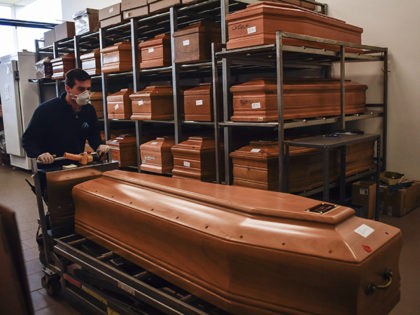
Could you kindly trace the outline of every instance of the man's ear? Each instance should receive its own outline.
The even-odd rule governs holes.
[[[70,92],[71,88],[67,85],[65,85],[65,90],[68,94]]]

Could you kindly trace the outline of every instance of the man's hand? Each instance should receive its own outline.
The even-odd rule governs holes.
[[[41,154],[37,157],[37,162],[44,164],[52,164],[54,161],[54,157],[50,153],[46,152]]]
[[[99,157],[102,158],[107,153],[110,149],[111,148],[107,145],[102,144],[100,145],[99,146],[96,151]]]

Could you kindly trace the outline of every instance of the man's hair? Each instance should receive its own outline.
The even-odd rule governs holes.
[[[84,81],[89,80],[91,79],[89,74],[85,71],[81,69],[76,68],[68,71],[65,76],[65,84],[71,88],[73,88],[76,80],[79,81]]]

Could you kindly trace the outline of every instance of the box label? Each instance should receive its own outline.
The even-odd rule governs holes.
[[[183,161],[183,166],[186,167],[191,167],[191,163],[188,161]]]
[[[188,39],[186,40],[185,40],[182,42],[183,46],[189,46],[190,44],[190,40]]]
[[[196,100],[195,103],[196,106],[199,106],[203,105],[203,100]]]
[[[261,149],[257,148],[254,148],[249,151],[253,153],[257,153],[261,152]]]
[[[363,224],[354,230],[354,232],[360,235],[365,238],[366,238],[374,232],[374,229],[369,226],[365,224]]]
[[[256,26],[251,26],[253,27],[248,27],[247,30],[247,34],[251,34],[256,32]]]
[[[142,106],[144,103],[144,101],[143,100],[139,100],[138,102],[138,106]]]
[[[252,109],[257,109],[261,108],[261,106],[260,102],[255,102],[257,103],[252,103],[251,106]]]
[[[153,53],[155,51],[154,47],[150,47],[149,49],[148,47],[148,53]]]

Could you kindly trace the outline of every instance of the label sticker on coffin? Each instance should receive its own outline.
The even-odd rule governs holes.
[[[374,232],[374,229],[369,226],[365,224],[363,224],[354,230],[354,232],[360,235],[365,238],[366,238]]]
[[[188,38],[187,40],[183,40],[182,44],[184,45],[182,46],[189,46],[190,45],[190,41]]]
[[[260,109],[261,107],[261,103],[259,102],[255,102],[257,103],[252,103],[251,106],[252,109]]]
[[[254,148],[249,151],[253,153],[257,153],[261,152],[261,149],[257,148]]]
[[[119,104],[117,104],[114,106],[114,110],[117,111],[119,108],[120,107]]]
[[[154,47],[150,47],[152,48],[148,48],[148,53],[153,53],[155,51]]]
[[[183,161],[183,166],[186,167],[191,167],[191,163],[188,161]]]
[[[195,103],[196,106],[199,106],[203,105],[203,100],[196,100]]]
[[[257,33],[256,32],[256,26],[251,26],[253,27],[248,27],[247,30],[247,34]]]
[[[144,103],[144,101],[143,100],[139,100],[138,102],[138,106],[142,106]]]
[[[157,145],[159,143],[156,141],[154,141],[149,144],[153,145]]]
[[[153,156],[145,156],[145,161],[151,161],[155,160],[155,157]]]

